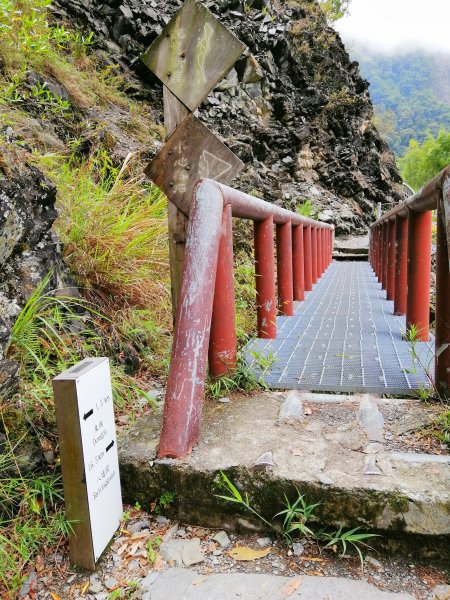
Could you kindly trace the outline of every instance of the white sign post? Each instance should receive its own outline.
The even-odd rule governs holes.
[[[53,379],[53,384],[63,483],[67,519],[72,522],[73,531],[70,536],[70,554],[72,564],[92,570],[120,524],[122,505],[118,457],[109,362],[107,358],[87,358]]]

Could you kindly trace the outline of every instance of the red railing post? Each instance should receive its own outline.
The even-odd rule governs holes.
[[[304,256],[304,246],[303,225],[297,225],[292,228],[293,263],[293,290],[294,300],[299,301],[303,301],[305,297]]]
[[[395,279],[394,315],[402,315],[406,314],[407,298],[407,259],[408,237],[408,219],[398,216],[396,218],[396,242]]]
[[[370,265],[375,274],[376,272],[376,266],[375,268],[376,261],[375,256],[376,258],[376,229],[377,228],[373,227],[370,230],[370,238],[371,242],[370,244],[371,248],[370,255]]]
[[[311,291],[313,283],[312,274],[312,225],[304,226],[303,236],[304,242],[304,269],[305,287],[305,291]]]
[[[327,264],[327,239],[326,235],[327,231],[324,227],[321,229],[322,251],[322,257],[321,266],[322,274],[325,272]]]
[[[444,178],[442,195],[438,200],[437,223],[437,245],[436,268],[436,311],[435,342],[436,346],[435,355],[435,385],[440,395],[445,398],[450,398],[450,278],[449,265],[450,257],[449,248],[450,222],[450,177]]]
[[[232,211],[230,204],[223,209],[221,236],[219,246],[215,290],[211,326],[209,348],[209,372],[215,378],[226,374],[235,369],[237,360],[237,346],[235,312],[235,301],[233,267]]]
[[[387,294],[387,300],[394,300],[395,294],[395,235],[396,227],[395,220],[388,219],[388,251],[387,284],[386,290]]]
[[[293,316],[293,264],[292,241],[292,230],[291,221],[276,226],[277,254],[277,270],[278,292],[279,313],[287,316]]]
[[[312,283],[316,285],[318,278],[318,271],[317,267],[318,261],[317,236],[317,229],[315,226],[311,226],[311,238],[312,260]]]
[[[209,186],[206,193],[198,194],[192,206],[188,230],[182,284],[180,292],[166,393],[163,422],[158,451],[158,457],[184,458],[197,442],[199,437],[209,339],[215,287],[217,262],[223,210],[223,198],[220,191]]]
[[[382,227],[379,225],[376,226],[377,234],[377,254],[376,269],[376,273],[378,281],[381,281],[382,258]]]
[[[378,243],[377,234],[377,230],[376,226],[375,226],[371,228],[371,235],[373,239],[373,251],[371,263],[372,268],[376,276],[377,252],[377,247]]]
[[[388,269],[388,258],[389,236],[388,221],[383,222],[383,263],[382,284],[382,288],[387,291]]]
[[[320,226],[317,229],[317,279],[320,279],[322,275],[322,258],[323,254],[322,235],[322,230]]]
[[[407,300],[406,323],[407,330],[414,324],[418,329],[418,339],[422,341],[429,341],[429,313],[430,291],[431,251],[432,221],[432,215],[431,211],[420,213],[410,211],[408,222],[408,248],[407,271]]]
[[[379,231],[380,240],[380,244],[379,267],[379,272],[378,279],[380,283],[382,288],[383,288],[383,282],[384,260],[384,223],[379,224],[380,233]]]
[[[274,247],[273,230],[273,216],[270,216],[263,221],[254,221],[255,262],[256,285],[257,301],[257,312],[258,334],[259,338],[275,339],[277,330],[276,321],[276,304],[275,281]]]

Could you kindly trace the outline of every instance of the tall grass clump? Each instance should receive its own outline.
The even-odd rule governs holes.
[[[121,168],[115,166],[105,151],[101,150],[91,157],[82,160],[72,157],[49,155],[40,158],[36,162],[58,186],[57,210],[59,216],[54,226],[64,245],[64,259],[77,278],[83,293],[107,318],[100,326],[103,336],[120,350],[132,349],[139,351],[143,368],[151,368],[154,374],[166,373],[170,348],[172,323],[169,270],[166,198],[156,187],[148,182],[143,174],[143,163],[138,155],[129,155]]]
[[[106,154],[102,152],[78,165],[63,157],[50,156],[41,160],[40,164],[58,185],[58,200],[57,207],[59,216],[55,227],[65,247],[64,259],[79,279],[84,289],[113,298],[115,306],[128,304],[142,308],[157,307],[161,304],[161,297],[169,299],[169,278],[166,203],[165,196],[154,186],[149,184],[142,172],[142,165],[137,157],[130,156],[120,171],[114,167]]]

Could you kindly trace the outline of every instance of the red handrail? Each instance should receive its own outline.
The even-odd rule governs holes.
[[[220,376],[236,366],[236,345],[231,216],[254,221],[258,327],[258,337],[275,338],[277,306],[275,286],[274,223],[277,232],[278,301],[280,312],[288,315],[293,314],[293,300],[303,300],[305,289],[311,289],[311,263],[314,259],[312,274],[319,278],[331,262],[334,236],[334,226],[315,221],[210,180],[202,180],[195,189],[187,235],[182,285],[179,299],[164,410],[163,424],[158,451],[160,457],[184,458],[198,441],[199,437],[208,352],[210,372],[214,376]]]
[[[414,324],[418,329],[418,338],[423,341],[428,341],[430,321],[429,317],[432,229],[432,210],[437,210],[436,271],[435,363],[434,382],[439,393],[445,397],[450,397],[450,278],[449,274],[450,248],[450,165],[444,169],[420,191],[381,216],[371,227],[369,260],[376,275],[387,293],[387,299],[394,300],[394,313],[399,315],[406,314],[406,325],[408,330]]]

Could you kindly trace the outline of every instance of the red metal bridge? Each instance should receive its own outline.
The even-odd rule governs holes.
[[[191,208],[181,291],[179,299],[159,451],[159,457],[184,458],[198,441],[207,365],[211,376],[220,377],[236,368],[237,352],[233,273],[232,218],[251,219],[254,223],[255,265],[257,301],[258,339],[246,348],[256,373],[259,369],[258,354],[274,356],[274,365],[265,376],[269,386],[334,391],[376,391],[380,393],[413,393],[432,384],[441,396],[448,397],[450,386],[450,282],[449,274],[450,200],[450,166],[418,193],[382,216],[371,228],[369,263],[338,263],[332,260],[334,236],[333,226],[303,217],[210,180],[202,180],[196,187]],[[436,264],[436,295],[435,346],[430,335],[430,289],[433,209],[437,211],[435,248]]]

